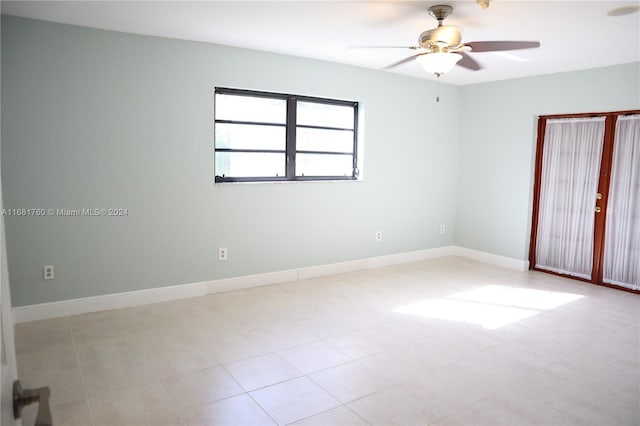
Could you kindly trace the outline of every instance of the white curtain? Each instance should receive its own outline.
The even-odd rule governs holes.
[[[614,284],[637,290],[640,289],[640,115],[618,117],[615,134],[613,159],[608,204],[606,225],[603,280],[607,283]]]
[[[547,121],[545,132],[536,247],[536,267],[573,276],[590,279],[592,274],[594,229],[594,212],[604,137],[605,117],[557,119]]]

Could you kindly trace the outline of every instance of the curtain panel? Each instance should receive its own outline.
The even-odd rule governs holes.
[[[555,272],[587,279],[591,279],[593,263],[594,210],[595,198],[597,192],[605,129],[605,117],[551,119],[546,122],[542,168],[536,250],[536,267]]]
[[[605,283],[613,284],[636,290],[640,290],[640,115],[619,116],[616,123],[612,168],[606,222],[603,279]]]

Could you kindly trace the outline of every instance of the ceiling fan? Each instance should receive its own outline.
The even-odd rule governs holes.
[[[385,69],[390,69],[414,60],[418,61],[427,71],[434,74],[438,77],[452,69],[456,65],[475,71],[482,69],[481,65],[470,56],[467,52],[492,52],[536,48],[540,46],[540,42],[536,41],[477,41],[462,43],[460,31],[456,27],[443,25],[443,20],[453,12],[453,7],[448,5],[436,5],[429,8],[429,14],[439,22],[437,27],[421,33],[418,39],[419,46],[406,47],[419,52],[414,55],[410,56],[386,67]]]

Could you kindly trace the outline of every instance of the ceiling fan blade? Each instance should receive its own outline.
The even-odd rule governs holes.
[[[421,47],[415,46],[400,46],[378,45],[355,45],[353,46],[349,46],[350,49],[386,49],[384,48],[391,49],[407,49],[416,50],[420,48]]]
[[[462,59],[455,65],[457,65],[470,70],[475,71],[482,69],[482,66],[466,53],[464,52],[456,52],[462,56]]]
[[[536,48],[540,47],[540,42],[536,41],[477,41],[475,42],[463,43],[471,48],[473,52],[484,52],[503,51]]]
[[[615,8],[608,11],[607,14],[609,16],[623,16],[631,14],[640,11],[640,6],[623,6],[621,7]]]
[[[426,54],[424,53],[418,53],[420,54],[413,55],[403,59],[399,61],[383,68],[386,70],[388,70],[403,64],[410,62],[419,56]]]

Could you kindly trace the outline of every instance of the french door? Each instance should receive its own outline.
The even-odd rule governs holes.
[[[530,268],[572,277],[597,284],[614,286],[640,293],[640,110],[623,112],[539,117],[530,254]]]

